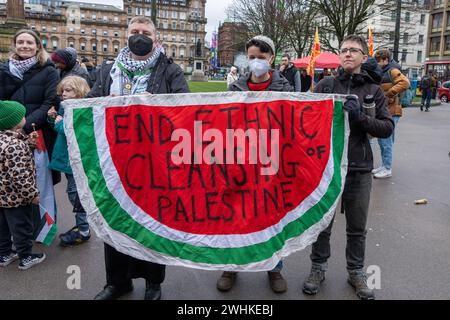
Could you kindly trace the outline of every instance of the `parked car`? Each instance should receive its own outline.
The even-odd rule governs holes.
[[[446,81],[445,83],[444,81],[440,87],[438,87],[437,92],[438,98],[442,101],[440,102],[447,103],[449,100],[450,102],[450,81]]]

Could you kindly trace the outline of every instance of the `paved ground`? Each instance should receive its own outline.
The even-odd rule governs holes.
[[[405,115],[399,123],[396,134],[395,157],[392,179],[374,181],[368,227],[368,236],[366,254],[366,265],[379,265],[381,272],[381,289],[376,292],[378,299],[450,299],[450,156],[450,103],[434,108],[429,113],[421,112],[416,108],[404,109]],[[346,282],[345,255],[345,221],[343,215],[337,214],[332,241],[332,256],[329,262],[330,268],[320,293],[315,298],[305,297],[301,291],[301,284],[309,271],[309,248],[286,259],[283,273],[288,282],[289,289],[287,293],[280,295],[273,294],[269,287],[266,273],[240,273],[234,289],[225,295],[215,289],[216,279],[221,273],[174,267],[168,267],[166,279],[163,286],[163,299],[344,299],[355,299],[353,291]],[[103,243],[94,236],[88,244],[73,248],[61,248],[55,242],[50,248],[35,245],[35,251],[44,251],[48,258],[44,263],[27,271],[19,271],[16,263],[0,270],[0,299],[90,299],[103,287],[105,280],[103,257]],[[65,183],[57,186],[57,195],[59,210],[59,231],[67,231],[74,222],[65,193]],[[65,283],[69,276],[66,272],[69,265],[78,265],[81,270],[81,290],[69,290]],[[144,280],[134,280],[135,291],[124,299],[142,299],[144,294]],[[414,205],[414,199],[427,198],[430,202],[426,205]],[[379,149],[375,143],[376,164],[379,163]]]

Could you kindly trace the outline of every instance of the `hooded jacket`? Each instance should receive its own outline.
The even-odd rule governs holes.
[[[393,60],[391,60],[390,63],[382,68],[383,72],[382,84],[381,85],[385,95],[388,99],[388,104],[389,112],[393,115],[398,116],[402,116],[402,107],[400,101],[399,95],[410,87],[410,82],[408,78],[400,72],[400,66]]]
[[[272,81],[270,85],[266,91],[272,91],[291,92],[294,90],[287,79],[282,76],[278,70],[274,70],[272,74]],[[228,91],[250,91],[248,84],[249,78],[250,80],[251,73],[246,73],[248,74],[243,75],[236,81],[230,85]]]
[[[370,172],[373,168],[373,156],[367,133],[374,137],[383,138],[389,137],[392,133],[394,128],[394,124],[387,108],[387,100],[379,84],[381,77],[380,69],[369,63],[364,66],[359,74],[350,74],[340,68],[336,77],[332,78],[332,88],[328,87],[329,80],[325,79],[321,80],[315,88],[315,93],[334,93],[347,95],[353,94],[358,96],[361,106],[365,96],[370,95],[374,96],[376,107],[376,118],[370,117],[362,113],[359,121],[350,121],[350,135],[348,145],[348,168],[349,172]]]

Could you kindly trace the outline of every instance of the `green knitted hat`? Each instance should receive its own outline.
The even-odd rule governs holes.
[[[0,130],[5,130],[13,128],[21,122],[25,115],[26,111],[25,107],[21,104],[17,102],[13,101],[0,101]]]

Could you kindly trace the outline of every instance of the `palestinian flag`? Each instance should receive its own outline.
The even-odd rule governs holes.
[[[46,149],[43,137],[43,133],[41,130],[38,131],[37,146],[34,152],[34,159],[36,167],[36,178],[40,196],[40,201],[39,208],[34,206],[35,218],[34,216],[35,224],[35,240],[49,246],[55,237],[57,232],[56,215],[56,204],[51,171],[48,169],[49,161],[48,153]]]
[[[257,92],[228,92],[201,94],[143,95],[64,101],[66,133],[69,147],[69,154],[81,201],[87,212],[90,225],[101,239],[121,252],[139,259],[170,265],[177,265],[210,270],[258,271],[271,269],[283,258],[313,243],[331,221],[343,188],[347,166],[348,123],[342,108],[341,96],[299,93]]]

